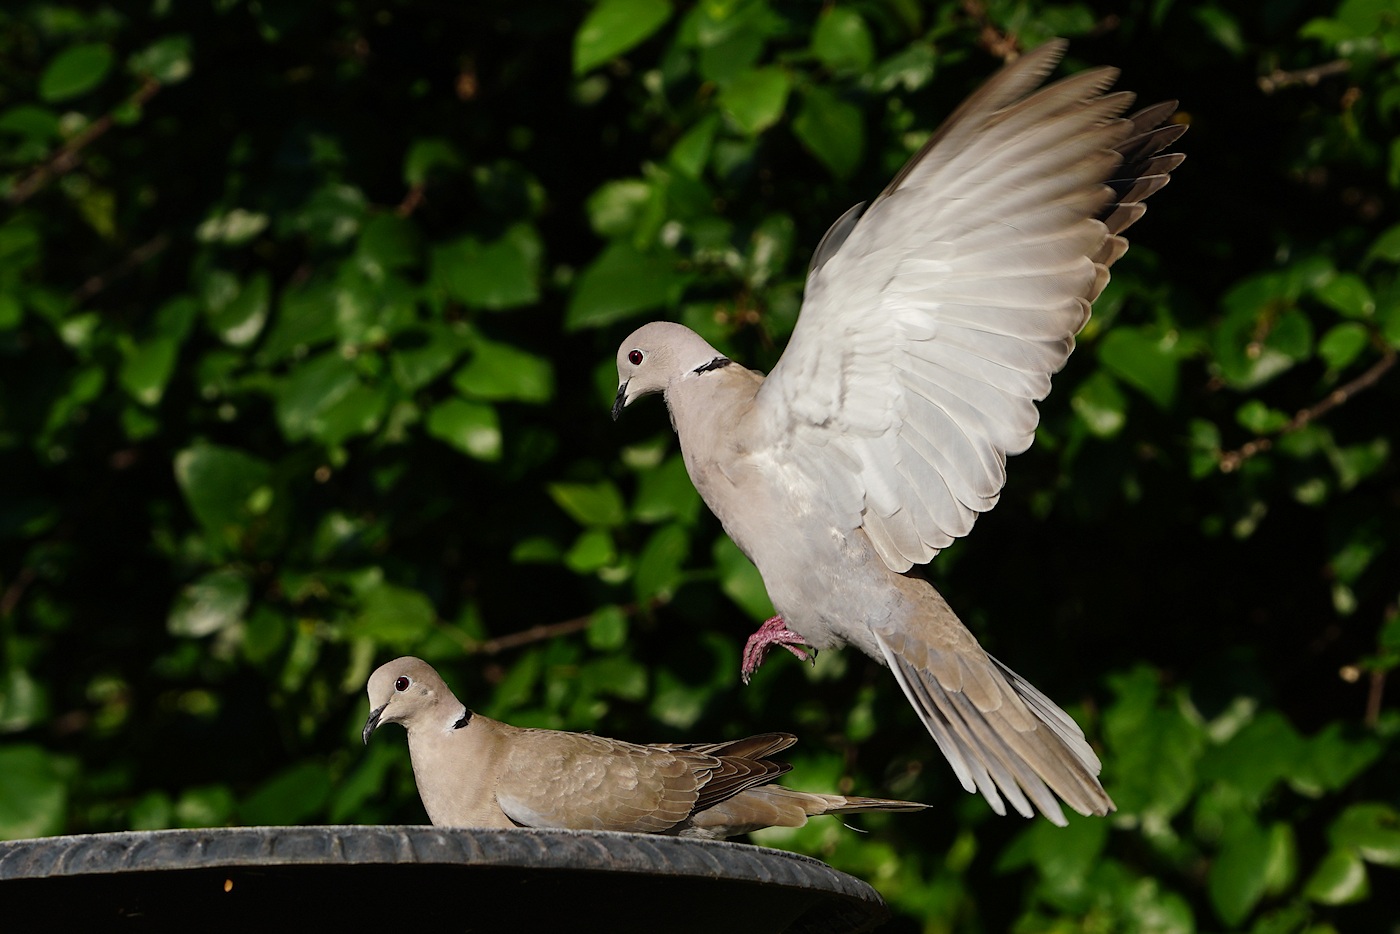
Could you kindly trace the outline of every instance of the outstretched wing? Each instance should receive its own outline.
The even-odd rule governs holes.
[[[1065,51],[1063,41],[1044,45],[1007,66],[962,105],[864,212],[854,209],[835,224],[814,255],[802,312],[787,350],[760,389],[753,416],[759,436],[790,464],[818,480],[836,503],[863,504],[852,524],[863,527],[887,565],[898,572],[927,560],[971,528],[978,514],[994,507],[1005,481],[1005,458],[1030,446],[1039,417],[1035,403],[1049,393],[1051,376],[1063,366],[1113,264],[1127,248],[1121,233],[1144,213],[1143,200],[1164,185],[1184,156],[1158,153],[1185,130],[1167,122],[1176,104],[1159,104],[1124,118],[1133,96],[1108,92],[1117,72],[1103,67],[1037,89]]]

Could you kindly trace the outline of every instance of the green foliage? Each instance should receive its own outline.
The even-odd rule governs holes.
[[[758,835],[870,879],[893,904],[899,931],[1374,930],[1391,923],[1400,831],[1394,673],[1400,665],[1400,478],[1394,452],[1400,397],[1400,25],[1389,2],[1092,4],[603,0],[595,4],[293,5],[231,1],[142,8],[15,4],[0,12],[0,644],[0,837],[232,823],[422,821],[404,748],[392,729],[363,749],[364,680],[377,663],[410,651],[439,665],[468,705],[513,722],[662,742],[788,729],[799,735],[792,785],[928,800],[930,813],[862,818],[863,836],[830,819]],[[1115,64],[1143,102],[1180,97],[1189,159],[1151,206],[1043,409],[1037,445],[1011,462],[1002,505],[931,566],[935,581],[991,651],[1074,711],[1101,755],[1117,814],[1066,827],[998,818],[961,790],[884,670],[855,652],[824,652],[815,668],[776,653],[745,688],[736,679],[742,638],[773,610],[754,566],[725,538],[691,486],[659,400],[643,401],[612,425],[616,344],[653,316],[683,321],[751,367],[771,368],[796,321],[809,254],[836,216],[875,193],[1012,46],[1071,37],[1069,69]]]

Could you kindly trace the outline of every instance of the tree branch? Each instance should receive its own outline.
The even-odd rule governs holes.
[[[6,199],[12,206],[22,204],[54,179],[71,171],[79,164],[81,151],[109,131],[115,123],[113,115],[109,112],[93,122],[53,153],[43,164],[38,166],[23,179],[7,194]],[[147,78],[140,88],[128,99],[127,104],[143,107],[163,86],[155,78]]]
[[[536,625],[526,629],[482,641],[474,639],[445,624],[441,624],[441,628],[452,636],[468,654],[487,655],[496,655],[509,650],[542,641],[573,634],[587,629],[593,618],[593,613],[553,623]],[[641,610],[649,610],[661,605],[666,601],[658,597],[653,597],[642,605],[634,603],[618,607],[624,616],[631,617]]]
[[[1258,85],[1263,93],[1269,94],[1286,87],[1297,85],[1316,86],[1323,78],[1348,72],[1350,68],[1350,60],[1340,59],[1309,68],[1292,71],[1276,69],[1269,74],[1258,77]]]
[[[105,272],[88,278],[84,283],[72,292],[70,297],[75,304],[80,304],[104,290],[114,281],[124,276],[165,250],[169,245],[170,239],[167,234],[161,233],[137,247],[119,263]]]
[[[1285,425],[1269,436],[1257,436],[1239,448],[1221,454],[1219,466],[1222,473],[1230,473],[1238,469],[1245,460],[1271,449],[1275,437],[1293,432],[1316,420],[1346,402],[1359,393],[1374,386],[1396,363],[1396,352],[1387,346],[1380,359],[1361,375],[1334,390],[1316,404],[1298,411]]]

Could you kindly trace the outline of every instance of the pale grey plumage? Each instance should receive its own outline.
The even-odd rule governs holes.
[[[1185,130],[1167,123],[1175,105],[1159,104],[1124,118],[1132,95],[1107,92],[1117,73],[1097,68],[1037,90],[1064,52],[1057,40],[1008,65],[962,105],[868,208],[856,207],[834,224],[812,258],[802,311],[791,340],[769,377],[732,365],[698,335],[677,324],[656,321],[626,338],[618,352],[619,389],[613,417],[639,396],[664,392],[691,479],[733,540],[759,568],[773,604],[790,629],[815,648],[852,644],[890,668],[967,790],[980,790],[999,814],[1003,796],[1026,817],[1034,806],[1056,823],[1065,823],[1055,795],[1083,814],[1105,814],[1114,806],[1096,779],[1101,765],[1076,724],[1046,697],[987,654],[929,583],[906,573],[970,530],[977,516],[995,505],[1005,482],[1005,458],[1030,446],[1051,375],[1062,367],[1126,243],[1120,235],[1184,157],[1158,153]]]
[[[436,826],[614,830],[722,839],[771,826],[801,827],[810,816],[870,810],[916,811],[926,806],[914,802],[800,792],[769,783],[791,767],[770,757],[797,741],[789,734],[771,733],[723,743],[639,745],[587,734],[514,727],[468,711],[426,661],[406,656],[383,665],[372,674],[367,684],[371,713],[362,733],[365,742],[382,723],[398,722],[406,728],[416,784],[431,822]]]

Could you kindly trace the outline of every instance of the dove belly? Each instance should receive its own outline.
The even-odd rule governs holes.
[[[758,568],[773,606],[789,628],[815,648],[822,649],[852,645],[883,664],[883,658],[873,632],[907,610],[903,594],[888,580],[892,574],[861,529],[844,529],[835,510],[803,486],[803,479],[786,477],[775,483],[772,470],[763,470],[759,463],[740,464],[726,471],[692,471],[692,479],[732,540]],[[728,487],[720,496],[715,488],[719,483]]]

